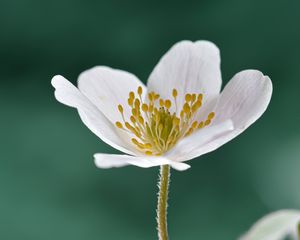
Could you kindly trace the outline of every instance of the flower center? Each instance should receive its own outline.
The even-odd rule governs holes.
[[[187,93],[185,96],[185,100],[182,109],[178,113],[177,102],[177,97],[178,93],[176,89],[173,89],[172,94],[174,102],[173,112],[171,114],[172,101],[169,99],[162,99],[159,94],[152,92],[148,93],[147,96],[146,102],[143,102],[142,95],[142,87],[139,86],[136,93],[132,92],[129,93],[128,104],[131,109],[131,114],[130,119],[125,119],[123,107],[122,105],[118,105],[118,109],[122,117],[123,123],[118,121],[114,124],[119,128],[130,133],[135,136],[131,140],[134,145],[141,151],[148,155],[160,155],[171,149],[178,141],[180,139],[191,134],[195,131],[209,125],[216,114],[212,112],[210,112],[204,121],[197,121],[195,118],[198,111],[202,105],[203,94],[193,94]]]

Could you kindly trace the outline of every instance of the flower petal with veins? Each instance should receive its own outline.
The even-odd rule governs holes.
[[[156,65],[149,78],[147,86],[149,92],[152,91],[158,92],[164,99],[171,98],[170,88],[178,88],[179,92],[178,100],[179,104],[178,108],[181,108],[181,103],[183,102],[185,93],[197,91],[196,92],[202,93],[206,96],[208,100],[219,94],[221,88],[222,78],[221,80],[220,59],[220,55],[218,47],[214,44],[208,41],[198,41],[194,42],[188,41],[182,41],[177,43],[162,57],[157,65]]]
[[[62,76],[56,75],[52,80],[52,84],[55,88],[55,96],[58,101],[64,104],[78,109],[81,118],[85,125],[96,135],[102,140],[106,143],[119,150],[126,153],[130,154],[134,154],[138,153],[134,147],[128,142],[128,137],[125,133],[114,127],[114,125],[100,112],[98,108],[91,103],[78,89]]]
[[[146,88],[142,82],[138,78],[132,74],[125,71],[114,69],[108,67],[102,66],[98,66],[91,69],[87,70],[80,74],[78,81],[78,88],[113,124],[119,119],[119,113],[117,107],[120,104],[124,106],[124,112],[125,116],[130,117],[130,111],[127,105],[127,98],[129,92],[133,90],[135,91],[139,87],[143,88],[143,93],[146,93]]]

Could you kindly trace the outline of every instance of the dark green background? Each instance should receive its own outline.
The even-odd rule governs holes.
[[[130,167],[108,170],[97,169],[94,165],[92,155],[97,152],[118,152],[104,144],[82,124],[76,111],[57,102],[54,98],[50,80],[56,74],[62,74],[74,83],[79,73],[96,65],[106,65],[131,71],[145,81],[160,57],[176,42],[183,39],[197,40],[206,39],[215,42],[221,49],[224,84],[238,71],[249,68],[259,69],[271,77],[274,87],[274,94],[268,110],[258,122],[239,137],[216,151],[191,162],[192,168],[184,172],[173,172],[170,198],[169,227],[172,240],[207,239],[234,239],[242,233],[256,220],[268,212],[283,208],[300,208],[300,133],[299,129],[300,77],[300,30],[300,2],[288,0],[216,1],[138,1],[54,0],[50,1],[26,0],[0,0],[0,190],[0,240],[79,240],[120,239],[141,240],[156,239],[155,218],[157,168],[145,169]]]

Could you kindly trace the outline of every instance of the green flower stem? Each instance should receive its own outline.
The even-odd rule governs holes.
[[[160,167],[160,171],[158,187],[159,187],[158,199],[157,208],[157,227],[159,240],[168,240],[167,219],[168,196],[170,176],[170,166],[168,165],[164,165]]]

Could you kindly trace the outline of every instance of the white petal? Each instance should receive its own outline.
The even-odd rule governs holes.
[[[204,93],[204,101],[219,94],[221,86],[220,56],[218,48],[213,43],[206,41],[199,41],[195,42],[187,41],[183,41],[174,45],[161,59],[154,69],[149,78],[148,83],[148,91],[154,91],[159,93],[164,98],[172,98],[172,89],[176,88],[178,91],[177,103],[180,110],[184,100],[184,95],[187,93]]]
[[[223,128],[224,132],[216,133],[207,141],[201,140],[201,130],[197,133],[189,136],[195,140],[190,142],[191,146],[183,146],[186,148],[191,150],[188,151],[184,149],[180,151],[186,152],[186,155],[182,154],[178,154],[178,160],[182,161],[191,159],[212,151],[218,148],[241,133],[261,116],[266,109],[270,101],[272,93],[272,84],[270,79],[262,74],[261,72],[253,70],[247,70],[236,74],[230,82],[226,86],[218,100],[216,107],[214,109],[216,116],[211,127],[218,127],[230,120],[233,124],[233,129],[229,131]]]
[[[95,161],[96,166],[100,168],[104,168],[121,167],[129,165],[132,165],[144,168],[155,167],[153,166],[167,165],[165,164],[171,165],[174,169],[182,171],[188,169],[190,166],[187,164],[173,161],[168,159],[164,157],[148,156],[143,156],[139,157],[126,155],[104,154],[98,153],[94,155]]]
[[[210,151],[211,151],[218,147],[218,145],[210,146],[210,150],[205,146],[209,143],[213,141],[223,134],[229,132],[233,130],[233,122],[229,120],[217,125],[206,127],[197,131],[191,135],[187,137],[182,139],[173,149],[168,152],[165,156],[175,161],[184,161],[192,159]]]
[[[272,93],[272,82],[268,76],[264,76],[261,72],[254,70],[245,70],[235,75],[222,92],[217,105],[215,108],[216,117],[213,121],[214,126],[230,119],[233,121],[234,130],[223,133],[211,141],[206,143],[202,148],[206,150],[202,154],[209,152],[214,150],[236,137],[258,119],[265,111],[270,101]]]
[[[89,129],[106,143],[119,150],[126,153],[131,154],[137,154],[134,146],[125,141],[129,139],[126,134],[119,130],[102,114],[98,108],[93,105],[78,89],[67,80],[63,77],[58,75],[54,77],[51,82],[55,89],[55,96],[58,101],[69,106],[79,109],[78,110],[81,118],[84,123]]]
[[[102,66],[98,66],[91,69],[87,70],[80,74],[78,81],[78,88],[94,105],[98,107],[101,112],[111,121],[114,123],[118,121],[122,120],[121,114],[118,110],[118,105],[121,104],[124,109],[124,114],[127,119],[130,117],[131,111],[127,103],[129,92],[132,91],[136,92],[137,89],[140,85],[143,89],[143,95],[147,94],[146,93],[146,89],[144,85],[137,77],[130,73],[121,70],[113,69],[108,67]]]
[[[254,70],[244,70],[234,76],[231,80],[226,86],[222,92],[215,110],[216,114],[216,118],[214,119],[214,123],[217,124],[223,121],[228,119],[232,119],[234,124],[234,128],[244,129],[246,128],[258,119],[263,113],[266,109],[270,101],[272,93],[272,83],[269,77],[263,75],[260,71]]]
[[[240,240],[281,240],[285,237],[290,234],[295,237],[295,240],[300,237],[298,231],[298,225],[300,222],[300,211],[292,210],[282,210],[270,214],[264,217],[255,224],[252,227],[245,235],[240,238]]]

